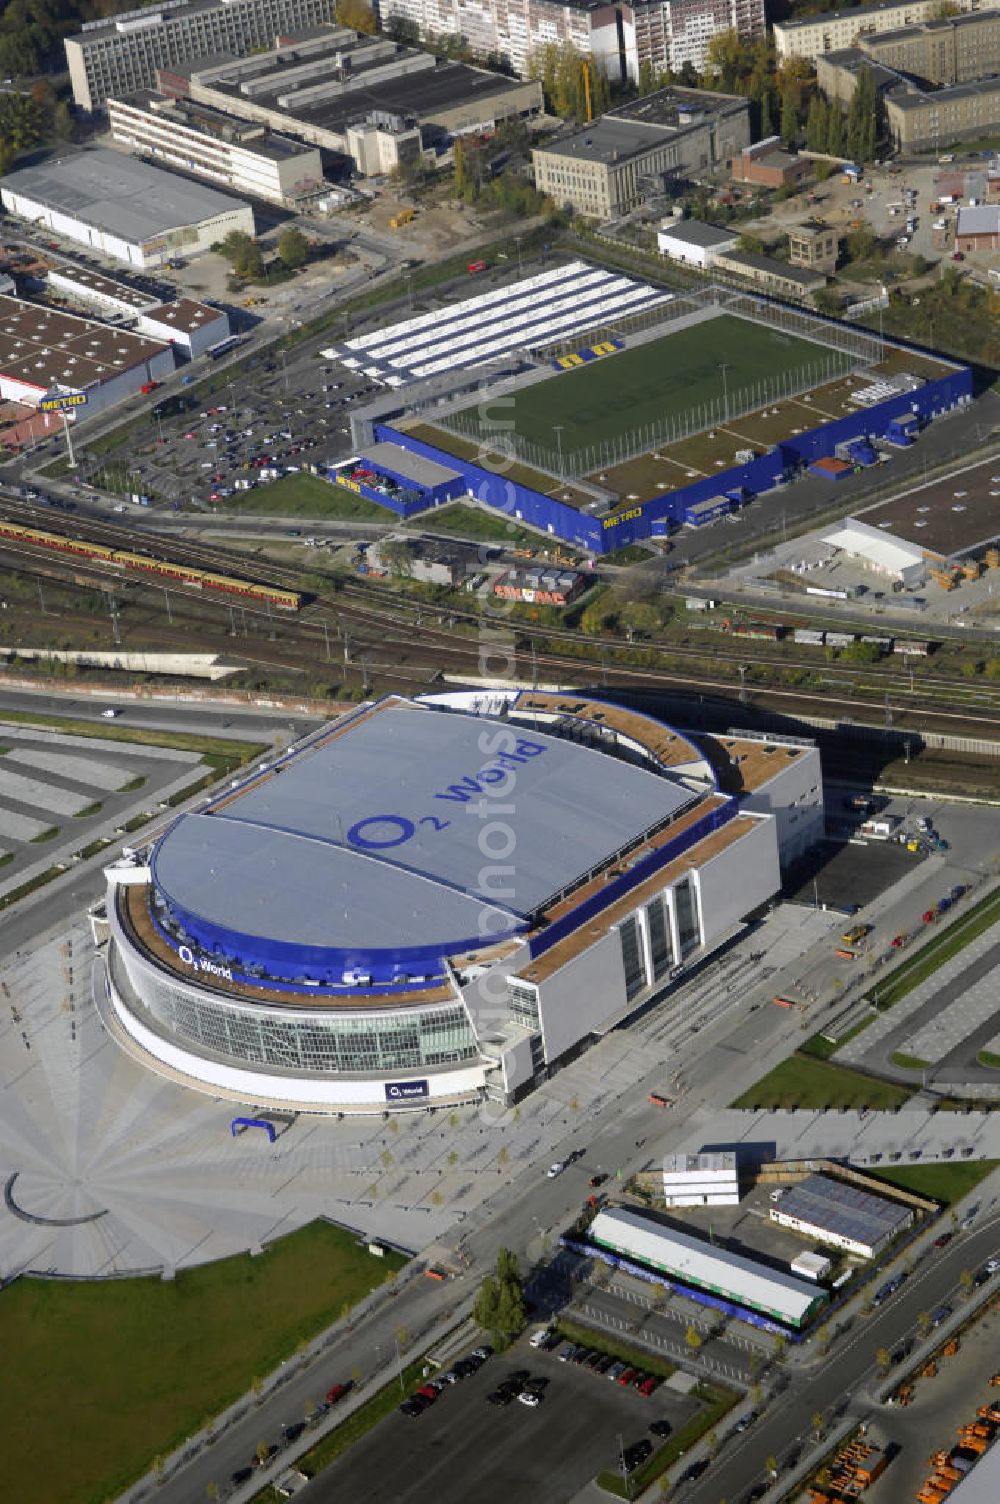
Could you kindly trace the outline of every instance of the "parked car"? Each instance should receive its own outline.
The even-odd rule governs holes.
[[[933,1246],[938,1249],[942,1249],[948,1245],[952,1240],[954,1236],[953,1232],[948,1231],[943,1233],[934,1240]]]

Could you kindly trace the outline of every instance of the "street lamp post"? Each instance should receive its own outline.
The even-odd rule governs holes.
[[[720,368],[722,376],[723,390],[723,421],[728,424],[729,415],[728,400],[727,371],[730,363],[722,362]]]
[[[558,460],[559,480],[563,480],[562,436],[563,424],[554,424],[553,429],[556,436],[558,453]]]

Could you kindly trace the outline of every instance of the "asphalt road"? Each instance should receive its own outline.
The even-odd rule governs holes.
[[[677,1495],[686,1504],[719,1504],[720,1498],[742,1504],[744,1491],[764,1476],[766,1460],[772,1456],[780,1460],[810,1436],[813,1416],[820,1413],[828,1426],[834,1416],[849,1409],[860,1416],[873,1407],[864,1390],[879,1374],[876,1356],[882,1347],[891,1352],[918,1330],[917,1317],[947,1300],[958,1309],[961,1272],[976,1269],[1000,1247],[1000,1216],[992,1215],[989,1224],[973,1232],[959,1234],[945,1251],[937,1252],[908,1279],[901,1290],[869,1316],[859,1317],[828,1357],[809,1372],[786,1360],[791,1382],[751,1430],[725,1444],[702,1478],[685,1486]]]

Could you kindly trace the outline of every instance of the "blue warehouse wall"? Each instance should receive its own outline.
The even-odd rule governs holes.
[[[375,439],[389,441],[459,472],[474,498],[556,537],[599,555],[653,536],[663,536],[684,523],[689,507],[713,497],[741,492],[749,497],[769,490],[818,458],[833,456],[837,445],[869,435],[883,436],[891,421],[915,413],[923,425],[972,397],[972,372],[967,368],[959,368],[913,392],[904,392],[872,407],[862,409],[799,434],[746,464],[716,473],[670,493],[607,518],[593,518],[557,500],[441,450],[387,424],[375,424]]]

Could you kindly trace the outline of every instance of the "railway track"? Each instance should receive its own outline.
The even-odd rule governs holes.
[[[533,630],[530,624],[457,606],[441,607],[410,599],[375,583],[330,578],[331,599],[313,599],[293,618],[281,617],[281,636],[307,646],[321,643],[331,659],[330,639],[342,644],[349,636],[354,665],[390,680],[395,669],[406,679],[443,672],[478,677],[482,633],[509,632],[518,676],[527,680],[541,671],[562,682],[707,693],[732,698],[738,668],[771,672],[791,665],[712,643],[699,644],[643,642],[642,648],[682,662],[677,668],[653,668],[613,662],[626,645],[597,642],[584,634],[558,627]],[[742,703],[797,713],[870,720],[888,696],[893,724],[900,730],[965,727],[971,736],[994,736],[1000,704],[1000,685],[968,687],[937,675],[911,678],[910,671],[872,666],[859,669],[823,663],[825,690],[754,686],[742,695]],[[233,571],[232,553],[201,542],[178,544],[157,534],[144,534],[141,549],[124,526],[77,515],[59,519],[59,527],[70,535],[221,572]],[[301,591],[316,572],[300,566],[283,565],[251,555],[240,556],[248,566],[240,571],[264,584]],[[200,603],[262,623],[275,621],[270,612],[255,604],[198,596]],[[50,528],[55,520],[47,510],[3,499],[3,510],[36,524],[41,510]],[[197,594],[188,588],[158,582],[148,588],[190,600]],[[603,650],[604,661],[598,665],[569,651],[582,645]],[[733,669],[732,679],[694,668],[708,660]],[[40,561],[45,551],[16,548],[6,539],[2,551]],[[117,568],[108,568],[108,584],[133,580]],[[566,655],[533,645],[566,642]],[[475,636],[463,637],[459,628],[475,628]],[[692,672],[683,672],[684,659],[692,663]],[[87,571],[102,577],[90,562]]]

